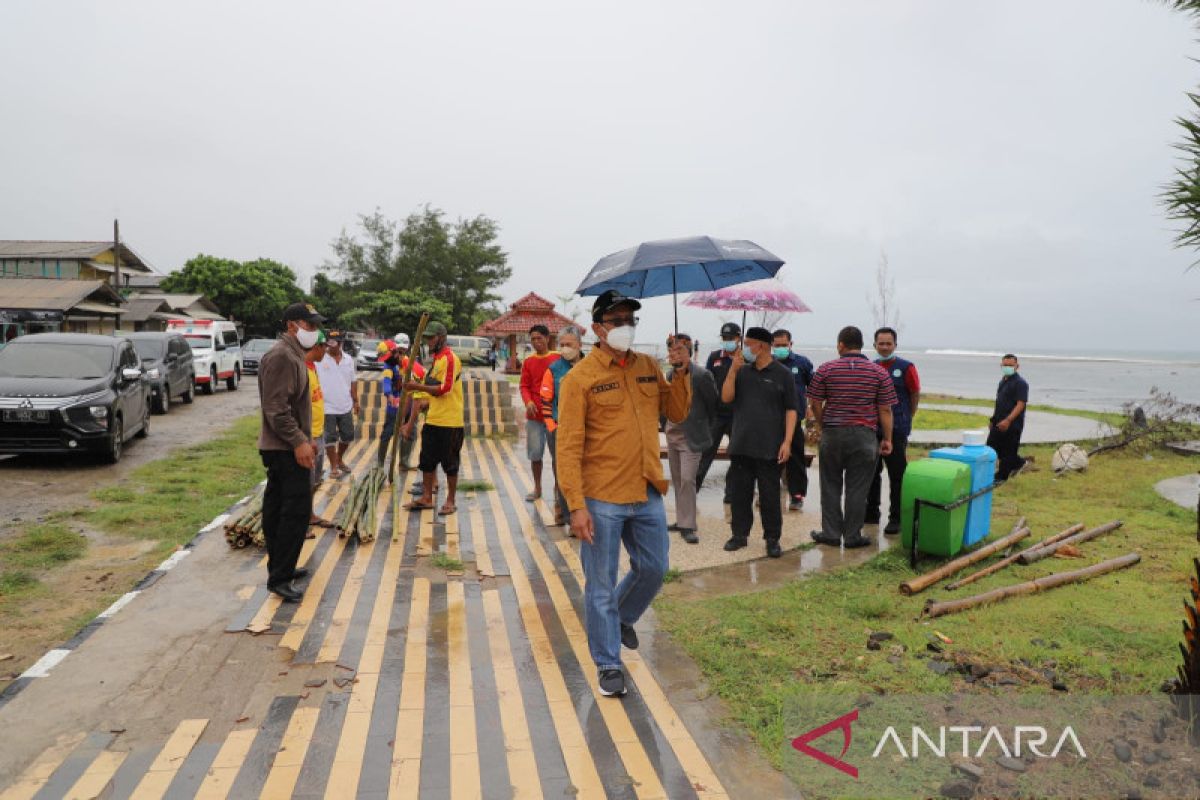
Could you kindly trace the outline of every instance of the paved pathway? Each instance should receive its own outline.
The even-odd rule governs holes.
[[[598,695],[582,622],[580,563],[573,543],[545,525],[548,509],[519,500],[529,490],[527,469],[509,441],[467,438],[463,478],[490,481],[497,490],[461,498],[457,516],[402,512],[373,544],[361,545],[326,531],[306,543],[301,560],[311,571],[303,603],[282,605],[260,585],[264,570],[259,552],[228,550],[212,531],[201,555],[225,571],[212,578],[164,581],[133,600],[121,633],[103,628],[0,709],[0,727],[26,730],[0,757],[0,798],[94,797],[447,798],[502,797],[721,798],[727,790],[646,661],[636,652],[624,651],[632,688],[623,700]],[[183,639],[170,638],[172,621],[206,614],[218,606],[217,626]],[[346,483],[326,482],[319,506],[332,518],[346,497]],[[374,461],[374,442],[356,444],[349,460],[360,474]],[[435,569],[430,556],[440,552],[466,563],[464,571]],[[239,602],[212,588],[224,578],[241,587]],[[157,628],[144,627],[155,604],[168,607]]]
[[[1109,434],[1112,430],[1107,424],[1084,417],[1040,411],[1030,410],[1026,412],[1025,426],[1022,437],[1022,444],[1053,444],[1097,439]],[[914,430],[909,442],[925,445],[946,445],[955,446],[961,444],[961,431],[936,431]],[[977,406],[922,403],[922,408],[988,416],[991,409]]]
[[[1160,481],[1155,485],[1155,489],[1161,496],[1182,507],[1194,511],[1200,498],[1200,474],[1190,474]]]

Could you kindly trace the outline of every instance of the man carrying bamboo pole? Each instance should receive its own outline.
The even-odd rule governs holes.
[[[404,506],[407,510],[416,511],[434,507],[433,488],[435,484],[437,467],[440,465],[447,478],[447,498],[437,513],[447,515],[456,513],[456,492],[461,451],[464,437],[464,404],[461,380],[462,362],[446,344],[448,330],[441,322],[433,322],[426,328],[424,337],[432,361],[426,381],[410,381],[405,387],[408,391],[428,393],[429,407],[422,435],[419,468],[422,473],[423,492],[420,498]]]

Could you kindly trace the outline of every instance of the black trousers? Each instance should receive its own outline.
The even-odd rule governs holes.
[[[268,553],[268,586],[273,587],[291,580],[303,545],[312,511],[312,495],[310,487],[310,470],[299,465],[291,451],[277,450],[259,451],[267,472],[267,481],[262,502],[262,525]]]
[[[1006,480],[1012,473],[1020,470],[1024,466],[1025,460],[1018,455],[1022,429],[1014,430],[1011,426],[1008,430],[1003,432],[993,427],[990,431],[987,441],[987,445],[996,451],[998,458],[997,480]]]
[[[907,436],[893,435],[893,452],[887,456],[880,456],[876,463],[874,477],[868,493],[866,508],[866,520],[882,520],[881,513],[882,473],[886,465],[889,482],[889,497],[888,520],[898,522],[900,518],[902,481],[907,465]]]
[[[791,456],[786,465],[786,477],[789,496],[808,496],[808,480],[807,467],[804,456],[805,452],[805,439],[802,422],[798,419],[792,441]]]
[[[730,435],[732,427],[732,417],[723,417],[718,414],[710,430],[712,441],[711,447],[702,454],[697,471],[696,480],[697,490],[700,489],[715,457],[722,438]],[[729,486],[727,477],[725,493],[725,501],[730,500]]]
[[[754,493],[757,485],[760,501],[760,513],[764,539],[777,541],[780,537],[782,526],[782,515],[780,491],[781,466],[776,459],[760,459],[743,456],[732,456],[727,483],[732,499],[732,515],[731,530],[734,537],[747,538],[753,523]]]

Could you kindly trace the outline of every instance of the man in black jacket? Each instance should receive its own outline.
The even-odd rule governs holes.
[[[741,346],[741,329],[737,324],[730,322],[723,325],[720,330],[721,348],[710,353],[705,364],[706,370],[713,376],[716,387],[720,390],[731,367],[734,354]],[[702,455],[698,468],[696,478],[697,492],[701,487],[715,457],[722,438],[731,434],[733,418],[732,406],[718,399],[717,411],[710,432],[711,443]],[[724,492],[724,504],[731,504],[731,497],[727,474]]]
[[[668,529],[678,531],[686,543],[698,544],[696,514],[697,472],[702,456],[711,446],[711,430],[715,421],[718,398],[716,385],[711,372],[693,369],[691,373],[692,387],[692,400],[689,415],[683,423],[665,422],[670,474],[675,495],[675,523]],[[693,342],[687,334],[680,333],[668,340],[668,349],[674,343],[684,343],[689,360],[693,353]]]
[[[729,450],[731,463],[728,482],[732,497],[732,535],[723,548],[728,552],[746,547],[753,522],[753,497],[756,483],[760,499],[760,513],[767,555],[777,559],[782,553],[779,541],[782,530],[780,481],[782,465],[790,459],[798,415],[796,388],[792,373],[774,358],[771,347],[772,335],[766,328],[754,327],[747,330],[743,348],[735,352],[731,368],[722,387],[721,399],[732,406],[734,421]]]

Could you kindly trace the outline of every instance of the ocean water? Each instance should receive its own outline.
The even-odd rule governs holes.
[[[1030,403],[1102,411],[1119,411],[1125,403],[1146,401],[1152,387],[1169,392],[1182,401],[1200,404],[1200,355],[1168,352],[1108,353],[1097,351],[1067,351],[1058,353],[1019,353],[1021,375],[1030,384]],[[897,353],[916,364],[925,391],[969,397],[994,397],[1001,376],[1000,367],[1001,352],[920,348]],[[818,364],[836,357],[836,351],[829,347],[796,348]]]

